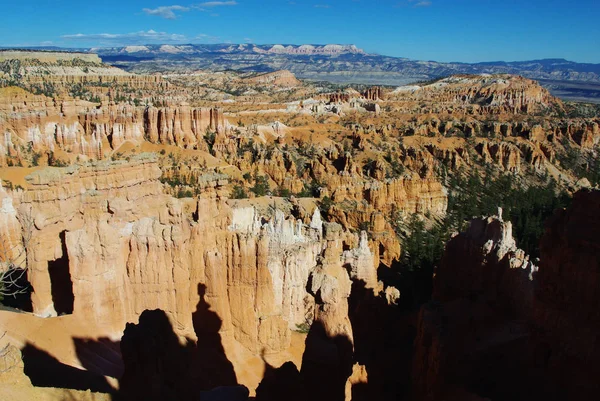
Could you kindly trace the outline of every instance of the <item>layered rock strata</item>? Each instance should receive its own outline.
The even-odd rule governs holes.
[[[54,101],[43,96],[30,95],[16,89],[14,95],[2,98],[5,102],[0,105],[0,131],[4,137],[0,146],[0,161],[9,157],[20,158],[22,154],[29,149],[38,152],[61,150],[94,159],[102,159],[127,141],[138,144],[144,141],[160,144],[171,144],[183,147],[198,147],[203,150],[207,148],[204,136],[208,130],[215,132],[226,129],[227,123],[220,109],[192,108],[184,103],[177,107],[147,108],[128,105],[107,104],[99,107],[92,103],[79,100]]]
[[[178,200],[163,194],[159,168],[153,155],[141,154],[126,162],[98,162],[66,168],[48,168],[27,176],[29,190],[3,192],[2,218],[7,221],[1,233],[3,243],[20,243],[14,232],[20,221],[31,221],[26,246],[28,277],[33,289],[32,298],[33,310],[36,315],[50,318],[62,314],[71,314],[119,336],[127,322],[135,322],[143,310],[158,309],[164,310],[177,333],[194,339],[196,335],[194,317],[201,303],[214,312],[220,321],[219,330],[225,349],[231,351],[237,343],[251,355],[274,354],[288,351],[292,331],[318,321],[330,333],[352,338],[347,302],[350,289],[349,273],[368,279],[375,286],[375,263],[364,234],[361,240],[339,227],[324,225],[316,209],[309,225],[286,215],[276,208],[271,216],[261,216],[254,207],[230,207],[224,199],[225,191],[222,187],[210,188],[197,199]]]

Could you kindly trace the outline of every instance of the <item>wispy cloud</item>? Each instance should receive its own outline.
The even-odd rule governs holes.
[[[117,45],[149,44],[158,43],[180,43],[184,42],[188,39],[185,35],[162,32],[159,32],[152,30],[129,33],[118,34],[110,33],[84,34],[80,33],[62,36],[63,39],[69,41],[94,42],[102,44]]]
[[[326,9],[331,8],[331,6],[326,4],[318,4],[313,6],[316,8],[322,8]]]
[[[238,5],[237,1],[208,1],[210,2],[205,2],[194,5],[194,7],[198,8],[209,7],[231,6],[233,6]]]
[[[428,7],[432,5],[432,1],[430,0],[402,0],[397,3],[396,3],[395,7],[399,8],[408,7],[416,8],[419,7]]]
[[[211,1],[187,6],[178,5],[164,6],[160,6],[156,8],[143,8],[142,11],[148,15],[157,16],[171,20],[177,19],[179,13],[187,12],[193,9],[200,11],[209,11],[206,9],[225,6],[235,6],[239,4],[235,1]],[[211,16],[219,16],[215,14],[211,14]]]
[[[181,12],[186,12],[191,9],[188,7],[177,5],[173,5],[171,6],[161,6],[154,9],[145,8],[141,11],[149,15],[158,16],[163,18],[172,20],[177,18],[176,11]]]
[[[205,43],[218,43],[222,42],[222,40],[219,36],[215,36],[202,33],[200,34],[199,34],[194,38],[194,42]]]

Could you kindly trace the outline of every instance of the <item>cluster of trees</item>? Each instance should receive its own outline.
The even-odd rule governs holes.
[[[250,191],[256,196],[259,197],[272,194],[279,197],[291,197],[292,195],[301,198],[309,198],[313,197],[318,198],[320,195],[321,184],[317,180],[313,180],[305,184],[303,190],[297,193],[293,193],[288,189],[279,187],[272,191],[269,184],[269,177],[266,175],[259,175],[256,171],[253,176],[248,173],[244,174],[243,178],[249,183],[253,183],[252,187],[250,187]],[[243,186],[238,184],[233,186],[231,196],[234,199],[243,199],[248,197],[248,194]]]
[[[600,161],[595,153],[586,153],[579,150],[570,144],[568,140],[564,140],[562,144],[565,150],[564,154],[559,154],[559,160],[563,168],[572,172],[574,176],[581,178],[587,178],[592,185],[600,185]]]
[[[44,82],[40,85],[32,85],[29,89],[33,94],[38,95],[44,95],[48,97],[53,98],[57,95],[57,91],[55,87],[52,83]]]
[[[178,198],[187,198],[192,197],[200,192],[195,181],[192,176],[181,176],[176,170],[172,176],[162,176],[160,179],[161,182],[170,186],[171,188],[176,189],[174,196]],[[189,188],[192,187],[193,191]]]
[[[446,184],[449,190],[447,214],[442,218],[431,217],[424,219],[417,215],[413,215],[409,218],[402,218],[400,212],[393,213],[392,222],[403,246],[401,259],[395,268],[397,274],[394,279],[397,286],[409,289],[413,294],[412,300],[417,304],[427,301],[431,295],[432,276],[434,269],[439,263],[443,254],[445,245],[453,232],[465,230],[471,218],[497,214],[497,207],[503,207],[503,220],[512,222],[514,236],[518,246],[533,258],[539,257],[539,241],[544,231],[545,221],[559,208],[567,207],[571,198],[567,193],[559,190],[555,181],[551,179],[542,184],[527,186],[517,181],[515,177],[508,174],[496,174],[489,170],[482,176],[476,169],[467,174],[463,172],[455,174],[446,179]]]
[[[496,215],[498,207],[502,207],[504,220],[513,222],[513,232],[518,245],[533,257],[539,257],[539,239],[544,230],[544,224],[547,218],[551,216],[556,209],[568,206],[570,199],[569,195],[559,189],[555,180],[551,178],[544,183],[535,185],[527,185],[517,180],[515,176],[508,174],[501,174],[495,175],[489,168],[483,177],[476,170],[467,175],[461,174],[455,174],[448,179],[449,193],[449,200],[448,211],[445,224],[454,229],[463,230],[470,219],[477,216]]]

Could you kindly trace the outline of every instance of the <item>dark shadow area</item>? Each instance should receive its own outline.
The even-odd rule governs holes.
[[[71,314],[73,313],[74,301],[73,286],[69,269],[69,262],[65,237],[66,231],[60,232],[60,237],[62,249],[62,257],[48,263],[48,270],[51,282],[51,290],[54,307],[58,315]]]
[[[384,295],[375,295],[372,290],[366,287],[364,281],[353,281],[352,291],[349,300],[349,317],[352,325],[354,345],[347,336],[328,336],[323,324],[318,321],[313,322],[305,341],[305,346],[300,373],[292,362],[288,362],[277,369],[267,363],[264,378],[257,389],[256,400],[261,401],[271,401],[287,399],[298,400],[309,400],[336,401],[345,399],[347,379],[352,375],[353,364],[358,363],[364,366],[368,377],[366,383],[354,383],[351,390],[352,401],[373,400],[410,400],[410,378],[412,366],[413,347],[416,331],[416,315],[411,310],[407,311],[401,307],[388,304]]]
[[[8,270],[3,279],[5,286],[4,293],[12,295],[5,295],[1,302],[5,306],[27,312],[33,312],[31,296],[33,289],[27,277],[27,271],[23,269],[18,268],[14,269]]]
[[[161,310],[147,310],[142,313],[137,324],[128,324],[121,341],[121,349],[124,371],[120,384],[119,400],[154,400],[159,401],[168,400],[191,401],[200,399],[205,400],[244,400],[248,398],[248,389],[238,385],[233,365],[226,357],[219,332],[222,322],[217,313],[210,310],[210,305],[206,300],[206,285],[200,284],[198,288],[200,299],[196,309],[192,316],[194,329],[198,338],[197,342],[189,340],[182,345],[165,312]]]
[[[399,301],[398,306],[405,311],[412,311],[416,313],[423,304],[431,300],[433,287],[433,280],[434,266],[422,266],[422,268],[412,271],[405,267],[398,261],[394,260],[390,267],[381,264],[378,269],[378,280],[382,281],[386,287],[392,286],[398,289],[402,295]]]
[[[44,351],[37,348],[31,344],[26,344],[26,346],[21,350],[24,364],[24,372],[30,379],[33,385],[39,387],[53,387],[80,390],[89,390],[93,392],[110,393],[114,393],[115,389],[108,383],[105,377],[88,371],[78,369],[64,364],[60,362],[55,358]]]
[[[193,324],[198,338],[197,342],[187,339],[182,343],[180,337],[176,334],[166,313],[161,310],[146,310],[140,315],[138,324],[128,323],[120,342],[104,338],[97,339],[73,338],[75,349],[81,365],[87,370],[82,370],[62,363],[46,352],[28,343],[22,350],[25,374],[29,377],[33,385],[39,387],[52,387],[112,394],[113,401],[158,401],[171,400],[175,401],[248,400],[249,392],[246,387],[238,385],[233,366],[226,357],[219,333],[222,321],[206,301],[206,286],[199,285],[200,300],[193,315]],[[113,389],[106,377],[119,378],[119,390]]]
[[[146,310],[140,316],[138,324],[127,324],[121,343],[121,350],[124,366],[124,372],[120,382],[120,397],[125,400],[176,400],[193,399],[193,394],[197,394],[201,390],[191,380],[190,369],[194,346],[191,341],[185,345],[181,345],[165,312],[161,310]]]
[[[119,379],[122,377],[124,369],[120,346],[120,341],[113,341],[107,338],[100,338],[97,340],[77,338],[73,338],[76,353],[81,364],[85,369],[91,372]]]
[[[207,390],[221,386],[232,386],[237,385],[237,378],[232,364],[227,358],[222,344],[222,340],[219,331],[222,325],[222,321],[216,312],[210,311],[210,305],[206,300],[206,286],[203,284],[198,284],[198,293],[200,298],[195,311],[192,316],[193,327],[197,337],[195,356],[193,360],[192,371],[194,375],[194,380],[198,382],[202,390]]]
[[[328,336],[321,322],[314,321],[306,338],[306,346],[302,361],[302,365],[300,373],[306,389],[310,392],[310,400],[321,401],[345,401],[345,385],[352,372],[353,360],[353,348],[352,343],[348,337],[341,335],[333,337]]]
[[[414,325],[414,314],[404,311],[401,307],[389,304],[383,296],[374,294],[372,289],[366,288],[365,283],[359,280],[354,280],[349,301],[349,316],[352,326],[354,338],[354,360],[365,367],[368,375],[368,382],[354,385],[352,389],[352,400],[397,400],[406,399],[409,394],[413,349],[413,345],[416,329]]]
[[[302,401],[307,400],[306,390],[302,376],[294,363],[290,361],[286,362],[280,368],[275,368],[265,361],[265,370],[263,378],[256,391],[256,401],[277,401],[281,400],[298,401]]]

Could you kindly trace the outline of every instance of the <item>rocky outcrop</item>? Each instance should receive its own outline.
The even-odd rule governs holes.
[[[512,223],[502,221],[501,208],[498,216],[471,221],[469,228],[449,241],[439,268],[436,272],[436,277],[433,298],[441,302],[451,301],[469,295],[495,303],[504,303],[503,308],[517,310],[524,316],[531,315],[533,289],[532,282],[539,269],[533,264],[523,250],[518,249],[512,234]]]
[[[20,191],[14,194],[12,190],[4,188],[0,179],[0,272],[6,271],[8,268],[17,267],[25,268],[25,251],[23,235],[24,233],[23,226],[18,218],[19,214],[13,203],[13,196],[18,196]],[[25,225],[30,224],[30,221],[24,221]]]
[[[547,107],[558,102],[549,92],[534,81],[519,76],[501,75],[474,76],[470,75],[456,75],[436,81],[427,85],[401,88],[391,93],[395,99],[413,99],[417,101],[425,101],[435,99],[437,103],[443,107],[444,103],[459,105],[472,105],[472,110],[478,113],[530,113]]]
[[[385,96],[384,91],[382,87],[371,87],[366,89],[363,93],[363,97],[368,100],[371,101],[384,100]]]
[[[419,315],[413,360],[413,390],[418,400],[433,400],[449,398],[465,392],[485,397],[518,394],[527,374],[528,328],[521,322],[533,316],[534,281],[539,270],[516,245],[512,235],[511,222],[503,222],[501,216],[473,220],[469,228],[449,241],[440,266],[435,275],[433,302],[422,307]],[[494,384],[508,380],[510,384],[500,388]],[[504,357],[493,362],[500,354]]]
[[[0,103],[0,131],[4,136],[4,142],[0,148],[0,155],[17,157],[30,146],[33,151],[49,151],[62,150],[83,156],[90,159],[101,159],[120,147],[125,142],[140,143],[144,141],[155,143],[208,149],[204,137],[207,131],[224,131],[227,127],[227,123],[220,109],[191,108],[186,102],[174,107],[137,107],[125,104],[118,105],[111,103],[98,107],[91,103],[78,100],[53,101],[43,96],[30,95],[20,91],[15,91],[15,96],[3,97],[4,103]]]
[[[519,173],[521,169],[521,150],[514,145],[504,142],[496,143],[484,141],[479,144],[477,148],[484,161],[485,162],[499,166],[503,170],[515,173]],[[532,158],[532,163],[535,164],[536,160]],[[542,157],[539,153],[537,157]]]
[[[33,289],[32,300],[34,314],[50,318],[62,314],[71,314],[115,335],[121,333],[127,322],[135,322],[143,310],[162,309],[178,334],[197,339],[198,333],[194,317],[200,305],[215,313],[220,323],[218,331],[227,355],[240,347],[249,355],[276,355],[289,350],[292,332],[315,322],[323,326],[328,335],[352,337],[347,301],[351,286],[348,270],[376,285],[376,261],[365,236],[361,240],[335,224],[324,224],[317,209],[308,225],[275,209],[271,215],[263,216],[252,206],[231,206],[221,197],[225,194],[209,185],[197,200],[187,199],[178,200],[163,194],[159,168],[154,156],[142,154],[125,161],[98,162],[66,168],[47,168],[27,176],[29,190],[6,192],[3,199],[5,219],[17,228],[18,219],[29,217],[33,223],[27,248],[28,278]],[[8,241],[18,241],[8,223],[0,235]],[[246,360],[230,358],[236,369]]]
[[[204,142],[203,138],[208,130],[215,131],[226,129],[226,122],[220,109],[192,109],[186,103],[177,108],[159,108],[149,107],[144,110],[144,131],[145,139],[152,143],[173,144],[186,147],[195,145],[200,142]]]
[[[264,84],[277,86],[284,87],[293,87],[300,86],[301,82],[290,71],[284,70],[263,74],[258,75],[254,77],[246,78],[245,81],[255,84]]]
[[[595,306],[598,296],[598,267],[599,254],[595,240],[600,197],[598,192],[581,191],[575,195],[572,206],[565,210],[559,210],[548,223],[541,244],[541,260],[538,268],[516,247],[511,235],[510,224],[495,218],[474,220],[467,231],[455,237],[447,244],[444,256],[435,278],[433,302],[423,307],[420,312],[413,367],[414,389],[417,399],[434,400],[466,393],[492,398],[524,398],[538,400],[586,400],[598,393],[597,368],[599,359],[597,326],[599,322]]]
[[[364,282],[366,288],[373,289],[377,294],[380,286],[378,282],[377,271],[374,266],[373,255],[369,248],[368,244],[367,233],[362,230],[358,248],[344,252],[345,264],[349,266],[350,277],[354,280],[360,280]]]

